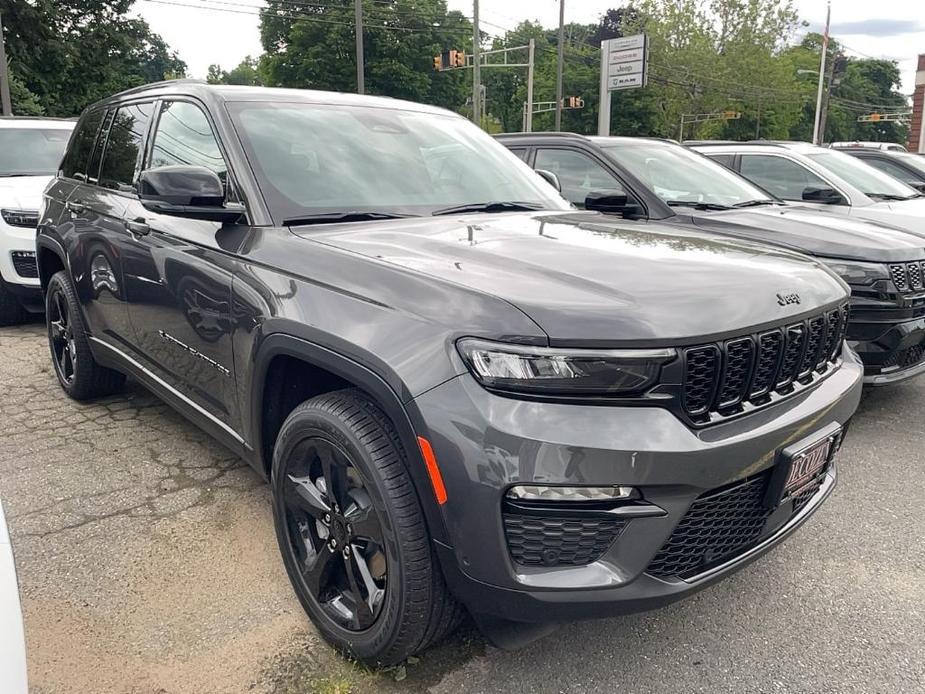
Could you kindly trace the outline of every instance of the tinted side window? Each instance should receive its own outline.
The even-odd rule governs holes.
[[[583,153],[557,149],[538,149],[536,155],[535,168],[551,171],[559,178],[562,196],[577,206],[582,207],[589,192],[603,190],[625,192],[623,185],[601,165]]]
[[[77,126],[61,165],[62,176],[84,180],[87,161],[96,139],[103,116],[103,110],[98,110],[87,113],[83,116]]]
[[[719,163],[728,168],[733,169],[735,154],[714,154],[712,155],[708,155],[711,159]]]
[[[94,147],[93,147],[86,170],[86,182],[93,184],[98,184],[101,156],[106,140],[107,134],[112,123],[115,110],[109,109],[103,119],[102,125]]]
[[[176,165],[202,166],[215,172],[225,184],[227,176],[227,167],[207,117],[199,107],[187,102],[177,101],[165,103],[162,109],[155,134],[148,168]]]
[[[744,176],[771,193],[786,200],[802,200],[803,191],[808,187],[825,188],[832,187],[816,175],[798,163],[780,156],[755,154],[743,154],[741,158],[740,173]]]
[[[112,189],[129,192],[134,191],[134,179],[136,166],[143,143],[145,131],[154,105],[149,102],[124,106],[118,109],[110,127],[103,156],[99,179],[100,185]]]
[[[528,150],[521,148],[513,148],[509,150],[523,161],[526,161],[527,154]]]
[[[882,159],[878,157],[861,157],[860,160],[893,177],[906,183],[920,183],[923,177],[919,176],[908,170],[888,160]]]

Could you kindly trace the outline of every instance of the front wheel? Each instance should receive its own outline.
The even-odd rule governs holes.
[[[326,640],[339,649],[368,664],[378,666],[395,664],[435,642],[457,625],[462,611],[447,591],[431,545],[420,504],[407,471],[406,456],[394,427],[381,410],[360,391],[344,390],[319,396],[302,403],[287,418],[276,441],[272,474],[273,507],[277,537],[289,577],[303,607]]]
[[[76,294],[65,272],[61,271],[51,277],[46,294],[46,318],[49,346],[56,375],[63,390],[73,399],[81,401],[112,394],[122,389],[126,377],[121,373],[104,367],[97,363],[91,351],[87,332],[82,319]]]

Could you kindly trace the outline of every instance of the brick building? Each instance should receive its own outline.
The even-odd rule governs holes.
[[[913,114],[909,137],[908,150],[914,152],[925,152],[925,114],[922,113],[925,109],[925,54],[919,54],[918,59],[917,70],[915,82],[915,90],[913,96]]]

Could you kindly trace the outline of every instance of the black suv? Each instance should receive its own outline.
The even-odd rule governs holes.
[[[502,635],[509,622],[545,622],[651,608],[692,593],[747,563],[787,536],[814,512],[834,487],[832,458],[860,398],[861,366],[843,342],[848,294],[842,281],[808,257],[695,232],[575,211],[522,162],[468,121],[440,109],[383,98],[171,82],[122,93],[89,108],[81,117],[58,175],[47,190],[38,239],[40,274],[47,297],[48,339],[62,389],[78,400],[114,392],[131,374],[253,465],[271,483],[277,534],[283,560],[300,601],[326,639],[369,663],[395,663],[452,630],[466,605],[488,632]]]
[[[591,137],[565,133],[502,134],[498,139],[537,169],[554,174],[566,198],[584,208],[587,195],[593,194],[588,207],[632,219],[650,219],[766,243],[812,255],[838,273],[852,288],[852,303],[847,339],[865,364],[865,382],[877,386],[903,381],[925,372],[925,240],[918,234],[881,223],[837,215],[803,205],[786,203],[709,158],[669,141],[649,138]]]

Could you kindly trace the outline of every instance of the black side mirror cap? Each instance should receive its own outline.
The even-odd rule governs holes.
[[[221,206],[224,200],[224,186],[216,173],[204,167],[194,166],[175,165],[149,169],[141,172],[138,182],[139,195],[142,201],[154,201],[184,206]]]
[[[804,188],[801,196],[803,201],[825,204],[840,204],[844,202],[842,195],[832,188],[811,187]]]
[[[542,169],[535,169],[535,172],[561,193],[562,190],[560,181],[557,175],[551,171]]]
[[[642,211],[638,203],[634,202],[630,202],[625,193],[617,190],[592,190],[585,198],[585,209],[606,214],[621,214],[625,216],[638,214]]]

